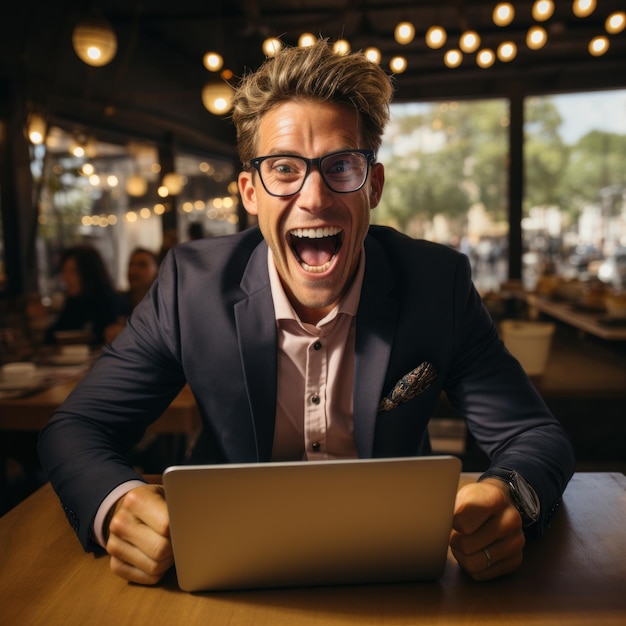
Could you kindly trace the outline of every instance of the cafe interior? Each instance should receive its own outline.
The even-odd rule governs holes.
[[[403,166],[416,167],[410,188],[427,184],[427,160],[443,158],[451,167],[448,179],[422,193],[417,189],[399,210],[390,200],[371,220],[396,226],[411,235],[454,245],[471,256],[476,284],[504,339],[573,440],[579,471],[626,471],[626,15],[621,0],[535,0],[504,2],[493,0],[151,0],[27,1],[0,7],[0,346],[1,515],[42,484],[34,446],[37,432],[97,357],[98,345],[83,354],[84,335],[67,333],[48,345],[43,338],[64,303],[58,261],[65,247],[81,243],[98,249],[119,291],[128,289],[127,266],[131,250],[141,246],[159,255],[190,238],[195,225],[207,238],[237,232],[253,225],[239,201],[236,181],[239,168],[233,127],[229,119],[233,84],[285,45],[302,46],[320,36],[328,38],[338,54],[359,50],[394,75],[395,91],[391,128],[378,158],[386,164],[387,186],[402,193]],[[158,472],[183,455],[197,435],[198,421],[192,395],[184,389],[137,450],[137,463],[148,472]],[[486,461],[443,395],[430,427],[434,450],[461,456],[465,471],[480,471]],[[475,152],[456,160],[453,155],[459,130]],[[496,120],[494,138],[484,139],[488,120]],[[597,176],[583,174],[597,165]]]

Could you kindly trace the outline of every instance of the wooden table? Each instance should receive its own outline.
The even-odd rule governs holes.
[[[576,328],[582,333],[588,333],[606,340],[619,341],[626,341],[626,324],[617,323],[618,319],[612,324],[602,322],[603,319],[608,321],[607,315],[600,312],[588,311],[575,308],[572,302],[556,300],[534,294],[526,294],[526,300],[533,315],[541,313],[562,321]]]
[[[52,412],[61,405],[80,379],[79,377],[52,386],[32,395],[19,398],[0,398],[0,430],[39,431],[45,426]],[[161,416],[150,428],[151,432],[181,434],[194,434],[199,430],[201,422],[196,403],[193,395],[189,387],[185,386]]]
[[[626,476],[616,473],[576,473],[564,495],[564,501],[544,539],[528,543],[524,563],[515,575],[487,583],[474,583],[462,574],[451,556],[441,581],[428,583],[306,588],[189,594],[179,590],[173,570],[157,587],[145,587],[127,583],[109,573],[108,558],[84,553],[65,518],[55,495],[48,483],[0,519],[0,611],[2,623],[13,626],[41,624],[95,625],[100,624],[217,624],[273,626],[372,624],[382,626],[396,624],[480,624],[624,626],[626,619]],[[462,483],[477,476],[464,474]]]

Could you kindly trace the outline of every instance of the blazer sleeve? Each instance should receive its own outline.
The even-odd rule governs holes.
[[[445,390],[450,403],[466,420],[468,428],[478,444],[489,457],[491,466],[516,470],[533,486],[541,501],[541,516],[536,526],[539,531],[548,523],[574,470],[575,460],[570,440],[561,425],[549,409],[518,362],[506,349],[493,322],[471,280],[469,262],[460,262],[456,278],[453,330],[453,359],[445,384]]]
[[[160,416],[185,383],[179,356],[176,304],[175,268],[171,262],[165,264],[158,284],[154,285],[148,298],[135,309],[126,327],[113,343],[104,347],[100,357],[59,409],[54,412],[38,439],[38,452],[43,469],[60,499],[63,508],[83,547],[87,550],[99,549],[92,536],[92,524],[99,506],[107,495],[117,486],[127,481],[141,479],[127,458],[128,450],[139,441],[148,425]]]

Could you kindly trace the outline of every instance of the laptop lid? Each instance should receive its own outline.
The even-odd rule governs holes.
[[[170,517],[170,529],[178,583],[182,590],[191,591],[433,580],[441,576],[445,567],[455,499],[461,468],[461,461],[453,455],[410,458],[211,465],[171,466],[164,471],[163,480]]]

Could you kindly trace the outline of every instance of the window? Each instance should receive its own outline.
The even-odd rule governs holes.
[[[531,289],[536,288],[541,276],[554,276],[561,280],[548,281],[555,290],[561,283],[569,283],[568,287],[583,290],[587,284],[599,281],[617,287],[625,287],[626,275],[619,274],[617,258],[626,256],[626,89],[528,98],[525,105],[525,182],[523,230],[524,249],[523,276],[525,285]]]
[[[378,157],[385,166],[386,182],[381,204],[372,214],[372,222],[392,225],[409,235],[451,245],[470,256],[475,282],[480,291],[497,290],[508,274],[508,251],[507,166],[509,117],[507,100],[488,100],[435,103],[392,104],[391,121]]]
[[[79,242],[88,242],[98,249],[106,263],[117,286],[125,289],[128,256],[134,247],[140,246],[158,252],[163,248],[188,239],[188,224],[192,221],[201,222],[205,234],[220,234],[236,231],[238,202],[234,166],[230,160],[214,157],[190,155],[183,152],[175,156],[174,173],[163,175],[156,145],[131,141],[119,145],[71,134],[54,126],[49,132],[45,145],[32,146],[31,169],[33,175],[38,211],[37,253],[39,261],[39,291],[44,298],[50,297],[58,290],[57,261],[62,249]],[[168,230],[163,228],[164,220],[175,225],[175,234],[167,240]],[[176,219],[167,219],[170,211],[176,211]]]

